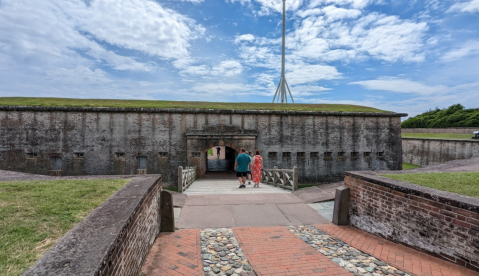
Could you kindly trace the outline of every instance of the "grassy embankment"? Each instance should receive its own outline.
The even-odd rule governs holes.
[[[473,134],[461,134],[441,133],[402,133],[402,138],[409,138],[430,139],[440,139],[461,140],[470,140],[479,141],[479,140],[473,139],[472,140]]]
[[[413,169],[418,168],[421,166],[409,163],[405,163],[405,161],[402,165],[402,169],[405,170]]]
[[[451,173],[429,173],[407,174],[390,174],[380,175],[382,176],[423,186],[439,190],[451,192],[468,196],[479,198],[479,172],[455,172]]]
[[[19,275],[30,266],[64,234],[116,191],[125,185],[129,180],[123,179],[119,180],[67,180],[45,181],[22,181],[0,182],[0,275]]]
[[[283,104],[261,103],[243,103],[199,102],[177,101],[123,100],[101,99],[81,99],[59,98],[43,98],[21,97],[0,97],[0,105],[5,106],[46,106],[89,107],[103,107],[126,108],[171,108],[194,109],[239,109],[262,110],[278,110],[301,111],[319,111],[342,112],[390,112],[369,107],[353,105],[331,104]]]

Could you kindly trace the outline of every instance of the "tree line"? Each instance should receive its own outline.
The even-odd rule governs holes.
[[[462,127],[479,127],[479,108],[464,109],[466,108],[460,104],[456,104],[444,109],[440,109],[436,107],[436,109],[427,111],[414,117],[409,118],[402,123],[402,128],[439,128]]]

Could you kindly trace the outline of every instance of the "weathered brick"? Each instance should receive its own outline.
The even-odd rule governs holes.
[[[361,198],[357,198],[351,220],[354,226],[380,236],[386,236],[396,242],[400,242],[427,252],[432,253],[426,249],[435,248],[434,252],[439,252],[438,256],[463,266],[468,263],[479,261],[479,256],[472,254],[472,249],[479,245],[479,238],[476,242],[472,237],[476,237],[479,230],[479,222],[476,218],[476,213],[449,205],[435,200],[433,194],[425,194],[428,198],[396,191],[370,182],[366,184],[358,184],[358,187],[367,186],[367,192],[363,192]],[[390,229],[386,228],[392,224],[402,229],[408,228],[408,231],[396,230],[394,235],[388,235]],[[361,223],[361,217],[368,217],[368,223],[372,223],[374,227]],[[427,248],[421,248],[421,244],[427,244]],[[353,187],[351,193],[355,192]]]

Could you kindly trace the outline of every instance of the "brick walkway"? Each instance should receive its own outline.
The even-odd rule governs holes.
[[[142,272],[148,276],[156,276],[193,275],[198,276],[203,275],[201,261],[199,235],[199,229],[182,229],[172,233],[161,233],[152,247],[142,268]]]
[[[289,231],[286,227],[279,226],[277,227],[233,228],[234,233],[242,249],[257,275],[262,276],[273,275],[277,276],[296,275],[326,275],[330,276],[339,275],[353,275],[317,251],[295,235]]]
[[[469,276],[477,276],[479,273],[473,271],[446,261],[412,249],[403,245],[397,244],[367,233],[353,227],[343,226],[338,226],[331,224],[323,224],[314,226],[332,236],[338,238],[344,242],[389,264],[414,275],[423,276],[444,276],[448,275]]]

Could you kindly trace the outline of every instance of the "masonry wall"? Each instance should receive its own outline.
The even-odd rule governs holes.
[[[22,275],[96,275],[101,276],[106,275],[119,276],[138,275],[144,261],[160,230],[160,215],[159,211],[161,187],[161,177],[155,176],[135,178],[112,196],[66,234],[30,268]]]
[[[402,133],[440,133],[461,134],[470,134],[472,138],[473,136],[473,132],[479,130],[479,126],[474,128],[472,127],[468,127],[448,128],[404,128],[402,129]]]
[[[120,174],[136,174],[140,168],[140,157],[146,157],[146,174],[162,173],[164,183],[176,183],[178,166],[190,166],[199,165],[199,177],[204,172],[208,147],[226,144],[239,152],[240,146],[248,146],[247,151],[261,150],[265,168],[291,168],[298,165],[300,172],[299,182],[325,182],[342,180],[345,170],[400,170],[402,161],[400,117],[407,114],[387,113],[359,113],[279,111],[230,110],[131,109],[99,108],[28,107],[0,107],[0,168],[10,170],[40,174],[83,175]],[[61,158],[61,171],[54,171],[55,158]]]
[[[424,139],[402,138],[403,161],[405,162],[423,166],[436,164],[459,159],[467,159],[479,157],[479,141],[457,140],[427,139]]]
[[[346,172],[345,183],[350,189],[350,223],[360,229],[396,242],[401,243],[474,270],[479,271],[479,199],[453,194],[369,174],[365,172]]]

